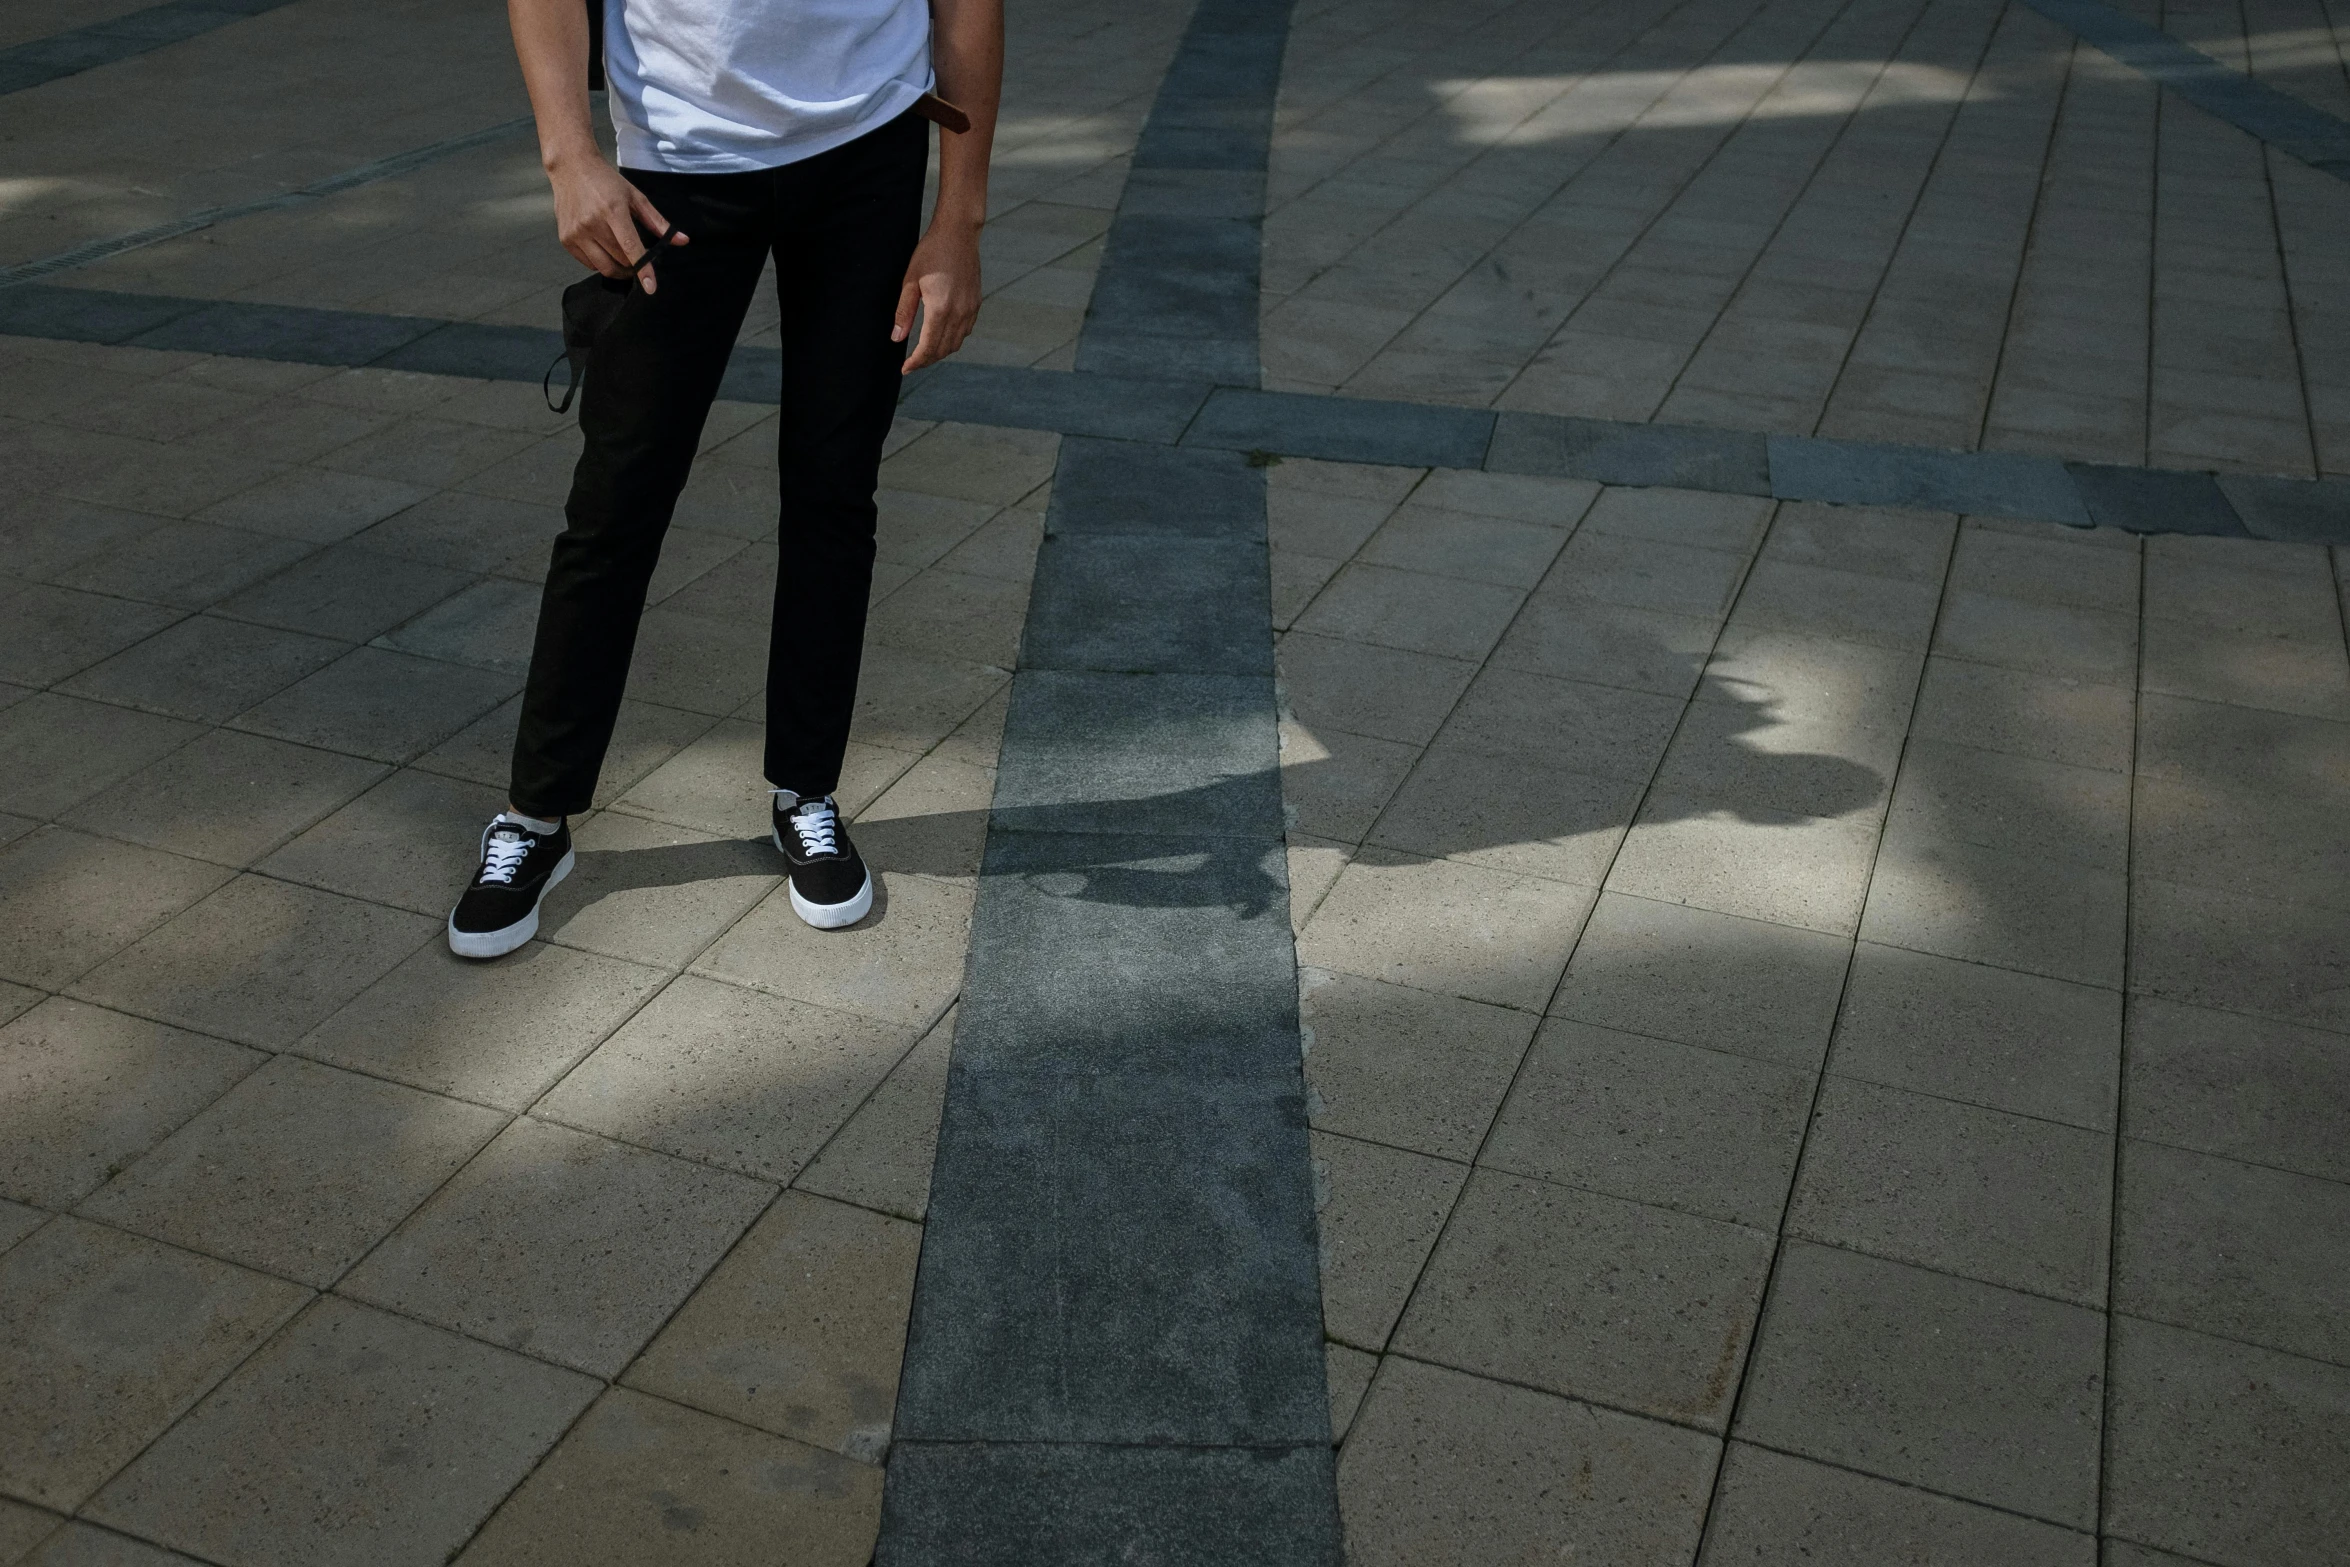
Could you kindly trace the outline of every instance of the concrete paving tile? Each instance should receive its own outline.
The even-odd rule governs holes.
[[[658,988],[662,974],[640,966],[534,941],[493,965],[456,958],[438,941],[427,944],[290,1048],[306,1057],[435,1092],[515,1111],[523,1110]]]
[[[1555,762],[1521,755],[1495,755],[1470,745],[1451,743],[1449,736],[1428,749],[1379,817],[1368,838],[1379,847],[1486,866],[1493,869],[1595,886],[1603,879],[1641,796],[1638,780],[1559,771]],[[1320,830],[1337,833],[1338,823],[1324,817]],[[1316,827],[1315,817],[1301,816],[1302,826]]]
[[[1458,1161],[1471,1159],[1482,1142],[1532,1036],[1534,1021],[1522,1012],[1353,976],[1308,972],[1300,1005],[1307,1041],[1305,1066],[1309,1114],[1315,1128]]]
[[[1272,765],[1279,748],[1269,682],[1260,675],[1166,673],[1123,674],[1047,668],[1024,672],[1014,686],[1009,726],[1021,741],[1004,758],[994,793],[998,824],[1015,830],[1062,832],[1150,832],[1182,837],[1265,837],[1279,816],[1281,780]]]
[[[189,1567],[196,1559],[76,1520],[49,1537],[40,1550],[23,1559],[23,1567]]]
[[[2324,720],[2148,693],[2141,700],[2139,772],[2147,776],[2191,784],[2257,787],[2274,796],[2320,804],[2350,804],[2350,787],[2344,784],[2343,766],[2350,761],[2350,726]]]
[[[1421,467],[1333,462],[1301,457],[1283,457],[1266,471],[1269,492],[1304,491],[1381,502],[1391,509],[1430,475]]]
[[[1610,891],[1602,895],[1550,1008],[1553,1014],[1616,1030],[1699,1045],[1815,1070],[1825,1050],[1844,978],[1848,944],[1828,934]]]
[[[86,560],[57,578],[65,587],[190,610],[208,606],[270,576],[314,552],[315,544],[208,524],[170,522],[138,537],[135,546],[110,550]]]
[[[1655,789],[1681,797],[1739,801],[1803,816],[1874,821],[1903,748],[1899,730],[1868,727],[1848,721],[1782,717],[1741,703],[1703,702],[1693,705],[1683,719],[1657,772]]]
[[[302,386],[300,396],[339,406],[404,414],[419,412],[456,397],[467,388],[464,380],[406,371],[361,367],[342,370]]]
[[[0,1499],[0,1558],[13,1562],[27,1560],[34,1547],[57,1532],[65,1520],[53,1513],[10,1500]]]
[[[229,875],[210,864],[55,827],[42,827],[0,849],[0,972],[19,982],[48,989],[62,986],[222,885]]]
[[[943,1014],[960,986],[974,894],[966,887],[918,876],[898,875],[877,886],[876,911],[849,931],[815,931],[799,920],[779,891],[744,916],[693,965],[695,973],[916,1029],[925,1028]]]
[[[1901,732],[1910,718],[1921,662],[1919,654],[1826,637],[1736,625],[1722,632],[1694,698],[1700,703],[1741,708],[1755,727],[1784,723],[1824,725],[1865,735],[1867,731]]]
[[[1438,745],[1462,747],[1493,755],[1522,757],[1572,771],[1646,783],[1682,715],[1681,703],[1651,693],[1624,691],[1515,670],[1489,668],[1478,675],[1448,719]]]
[[[1380,1357],[1330,1341],[1326,1346],[1326,1374],[1330,1389],[1333,1445],[1342,1444],[1380,1363]]]
[[[363,646],[237,717],[235,727],[300,743],[384,761],[404,762],[458,731],[518,689],[519,677]]]
[[[0,640],[0,677],[28,686],[47,686],[147,638],[180,618],[178,611],[166,606],[36,583],[21,590],[9,600],[8,630]]]
[[[1544,1024],[1478,1161],[1486,1167],[1769,1230],[1778,1226],[1811,1104],[1814,1078],[1800,1069],[1554,1018]]]
[[[386,770],[380,764],[228,730],[214,730],[86,802],[64,817],[64,823],[231,867],[244,866],[367,787]]]
[[[527,1118],[513,1122],[343,1280],[341,1293],[607,1378],[617,1375],[774,1197],[772,1186]]]
[[[1339,1471],[1339,1499],[1353,1558],[1370,1567],[1466,1567],[1566,1550],[1630,1567],[1657,1567],[1689,1559],[1698,1538],[1719,1445],[1697,1433],[1396,1357],[1388,1357],[1350,1433]]]
[[[2350,1365],[2350,1333],[2339,1309],[2341,1256],[2350,1244],[2350,1185],[2134,1140],[2123,1140],[2113,1309],[2340,1365]]]
[[[1743,554],[1586,530],[1571,539],[1542,583],[1543,591],[1627,607],[1701,618],[1718,618],[1726,614],[1746,566]]]
[[[574,836],[579,868],[548,899],[542,911],[542,936],[549,941],[659,967],[682,967],[770,891],[782,877],[783,865],[768,839],[720,838],[608,811],[585,823]]]
[[[1944,840],[2120,873],[2130,865],[2130,781],[2101,769],[2081,768],[1919,738],[1906,747],[1887,823],[1888,838]]]
[[[11,1201],[0,1200],[0,1252],[5,1252],[45,1223],[52,1216],[43,1210]]]
[[[332,544],[426,499],[431,490],[422,485],[360,474],[297,467],[215,503],[198,513],[195,520],[319,544]],[[379,428],[382,419],[321,406],[309,418],[293,415],[300,441],[326,443],[313,452],[283,454],[286,460],[306,461]]]
[[[1294,723],[1282,726],[1280,783],[1284,804],[1296,826],[1308,833],[1351,843],[1361,841],[1422,753],[1412,746],[1331,730],[1316,733]]]
[[[876,608],[869,622],[871,640],[935,657],[968,660],[1010,670],[1016,662],[1028,596],[1028,585],[934,567],[913,578]]]
[[[438,931],[437,921],[248,874],[231,882],[82,978],[74,989],[84,998],[268,1048],[283,1048],[384,974]]]
[[[2339,632],[2302,641],[2264,632],[2238,632],[2205,625],[2148,618],[2141,679],[2146,692],[2336,719],[2350,718],[2350,664]]]
[[[1915,736],[2073,766],[2127,771],[2131,764],[2135,704],[2128,689],[2102,683],[2033,673],[1937,655],[1927,661],[1925,679],[1919,691],[1913,729]]]
[[[1957,590],[1950,592],[1933,643],[1937,654],[2044,675],[2124,686],[2135,684],[2137,669],[2137,628],[2132,616]]]
[[[672,526],[664,536],[658,561],[647,591],[647,604],[665,604],[683,590],[710,577],[722,581],[742,573],[754,562],[764,563],[770,551],[752,551],[736,536],[711,530]],[[769,590],[769,606],[772,602],[773,572],[758,571],[755,580]],[[519,575],[520,559],[508,563],[504,571]],[[530,580],[544,582],[544,571],[528,572]]]
[[[1779,507],[1762,551],[1762,561],[1830,568],[1930,586],[1939,584],[1949,563],[1957,519],[1949,513],[1876,507],[1834,506],[1790,500]]]
[[[1314,732],[1334,730],[1413,745],[1427,744],[1477,671],[1471,662],[1294,630],[1280,640],[1276,654],[1283,704],[1298,721]]]
[[[542,590],[535,584],[492,578],[475,583],[374,640],[376,645],[425,657],[521,675],[528,671]]]
[[[451,488],[537,443],[529,434],[414,414],[318,458],[317,465],[330,470],[371,476],[436,489]]]
[[[794,1188],[918,1222],[926,1212],[940,1116],[943,1105],[956,1013],[952,1008],[897,1065],[796,1178]]]
[[[592,801],[597,810],[617,800],[656,769],[715,726],[711,716],[624,698]],[[416,760],[416,767],[504,790],[510,779],[513,746],[520,708],[519,695],[496,708]]]
[[[1849,937],[1857,925],[1877,836],[1874,820],[1821,820],[1753,807],[1738,807],[1651,793],[1610,873],[1608,890]]]
[[[1428,861],[1387,851],[1366,851],[1343,871],[1300,937],[1297,958],[1304,964],[1526,1010],[1537,1010],[1547,1002],[1596,894],[1587,889],[1448,861]]]
[[[878,557],[918,568],[929,566],[975,532],[1001,509],[998,504],[958,499],[905,490],[883,489],[875,497],[879,512],[877,547]]]
[[[2112,1142],[2101,1133],[1831,1076],[1822,1088],[1787,1220],[1789,1234],[2100,1308],[2106,1297]]]
[[[496,1112],[282,1056],[246,1079],[81,1205],[89,1217],[322,1287],[329,1285],[494,1134],[504,1118]]]
[[[353,545],[370,552],[395,556],[472,575],[489,572],[523,555],[544,561],[565,524],[562,510],[556,505],[533,505],[457,491],[440,492],[352,536]]]
[[[8,1087],[0,1102],[0,1145],[9,1150],[0,1164],[0,1193],[45,1207],[63,1209],[95,1189],[217,1098],[267,1059],[252,1050],[62,998],[50,998],[0,1030],[0,1078]]]
[[[1276,477],[1267,485],[1266,502],[1269,544],[1275,551],[1344,560],[1353,556],[1395,508],[1395,498],[1358,496],[1284,484]]]
[[[759,691],[765,680],[769,645],[765,630],[681,614],[664,607],[647,611],[641,622],[630,673],[629,692],[639,700],[714,715],[730,713]]]
[[[1584,682],[1679,697],[1689,694],[1720,629],[1713,620],[1603,603],[1545,589],[1530,598],[1490,657],[1492,667],[1522,670]]]
[[[2259,1562],[2323,1561],[2350,1525],[2350,1501],[2331,1480],[2350,1460],[2350,1370],[2118,1315],[2114,1323],[2112,1432],[2106,1479],[2103,1526],[2109,1533],[2209,1560]]]
[[[220,723],[329,663],[347,649],[341,642],[200,614],[182,621],[70,679],[61,686],[74,694],[198,721]]]
[[[1402,1354],[1712,1430],[1726,1423],[1771,1263],[1772,1237],[1766,1233],[1596,1194],[1481,1170],[1474,1174],[1392,1341]]]
[[[163,525],[163,520],[155,515],[101,507],[51,494],[20,494],[0,503],[0,550],[4,550],[13,574],[32,581],[45,581],[101,554],[128,547],[137,539]]]
[[[2139,566],[2135,551],[2099,548],[2071,541],[2071,537],[2032,537],[1971,525],[1961,530],[1950,574],[1955,590],[2129,615],[2139,608]]]
[[[61,1218],[0,1260],[0,1314],[13,1350],[0,1384],[0,1481],[20,1496],[65,1511],[78,1506],[305,1302],[309,1292],[296,1285],[71,1218]]]
[[[891,488],[1002,505],[1012,504],[1051,478],[1060,438],[1048,432],[1009,430],[949,422],[942,423],[889,458],[883,468],[883,484]]]
[[[2139,874],[2232,892],[2350,909],[2350,825],[2333,804],[2292,797],[2264,784],[2240,785],[2221,778],[2194,785],[2152,777],[2139,782],[2133,794],[2132,868]]]
[[[2113,1130],[2121,1055],[2121,998],[2113,991],[1863,941],[1857,950],[1836,1033],[1833,1069],[1844,1076],[2099,1131]]]
[[[1933,584],[1895,579],[1820,565],[1773,559],[1766,554],[1748,577],[1731,620],[1733,629],[1774,630],[1856,642],[1902,651],[1923,650],[1933,631],[1939,592]]]
[[[1345,563],[1342,559],[1304,554],[1276,549],[1269,552],[1267,560],[1272,625],[1277,634],[1288,631]]]
[[[950,878],[975,877],[978,873],[996,780],[994,770],[932,755],[915,764],[856,817],[856,837],[860,852],[881,869]]]
[[[2021,1567],[2096,1567],[2100,1542],[2092,1536],[1739,1442],[1731,1442],[1726,1451],[1700,1563],[1704,1567],[1732,1563],[1816,1563],[1823,1567],[1863,1567],[1896,1559],[1920,1567],[1956,1567],[1994,1561]]]
[[[1992,848],[1918,830],[1889,833],[1877,860],[1860,933],[1865,940],[2115,989],[2122,983],[2125,914],[2130,904],[2120,872],[2049,860],[2033,847]]]
[[[860,676],[853,734],[866,744],[922,754],[932,748],[1006,684],[1004,670],[960,659],[928,656],[878,644],[866,649]]]
[[[1371,564],[1529,589],[1539,582],[1564,543],[1565,534],[1556,526],[1440,509],[1423,504],[1416,497],[1399,508],[1363,547],[1358,558]]]
[[[608,1391],[489,1522],[458,1560],[470,1567],[534,1564],[585,1567],[662,1560],[682,1549],[708,1567],[749,1567],[782,1559],[803,1567],[863,1567],[872,1551],[880,1510],[881,1474],[870,1467],[624,1389]]]
[[[2350,935],[2338,910],[2223,893],[2142,876],[2133,884],[2131,905],[2132,989],[2187,1004],[2281,1018],[2350,1033]]]
[[[350,642],[365,641],[453,594],[471,579],[464,573],[425,563],[372,552],[353,544],[328,547],[220,603],[218,612],[262,624]]]
[[[2339,1035],[2143,997],[2129,1011],[2124,1132],[2135,1137],[2342,1181],[2350,1179],[2350,1084],[2339,1070],[2343,1046]]]
[[[446,915],[478,862],[480,835],[490,818],[505,807],[505,792],[412,769],[400,769],[269,856],[259,867],[266,875],[424,914]]]
[[[1322,1305],[1326,1332],[1331,1339],[1376,1352],[1385,1346],[1469,1174],[1468,1166],[1386,1146],[1316,1131],[1311,1138],[1320,1253]]]
[[[785,1193],[747,1233],[628,1370],[627,1385],[873,1464],[886,1452],[922,1229],[913,1223],[797,1191]]]
[[[1296,623],[1301,631],[1453,659],[1481,659],[1501,636],[1524,596],[1520,589],[1367,564],[1349,564]]]
[[[332,1297],[317,1302],[107,1487],[89,1509],[94,1519],[209,1557],[271,1567],[354,1567],[360,1563],[435,1563],[457,1549],[555,1441],[598,1390],[592,1379]],[[413,1483],[414,1472],[426,1467],[440,1479],[429,1487]],[[336,1388],[337,1398],[321,1403],[321,1386]],[[386,1453],[405,1454],[406,1463],[383,1462]]]
[[[1790,1240],[1777,1271],[1734,1434],[1777,1448],[2079,1529],[2094,1527],[2105,1320],[2099,1312],[1838,1250]]]
[[[771,831],[770,789],[763,776],[765,733],[761,725],[737,718],[717,723],[623,793],[617,803],[625,810],[708,831],[749,837],[766,835]]]
[[[842,1012],[689,976],[678,980],[564,1079],[538,1107],[549,1118],[779,1183],[790,1181],[916,1041],[911,1031]]]
[[[1610,487],[1602,491],[1582,521],[1583,530],[1699,548],[1743,554],[1755,547],[1772,515],[1773,503],[1763,497],[1718,494],[1686,489]]]

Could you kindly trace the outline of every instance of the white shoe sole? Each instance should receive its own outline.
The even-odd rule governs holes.
[[[860,889],[851,899],[832,905],[820,905],[805,899],[787,879],[790,901],[795,913],[807,924],[816,929],[837,929],[852,925],[869,913],[872,907],[874,883],[869,867]],[[779,832],[771,832],[779,852],[785,852]]]
[[[502,929],[486,932],[461,932],[455,927],[453,911],[447,929],[448,944],[453,953],[470,959],[483,959],[501,956],[524,945],[536,935],[539,927],[539,906],[548,892],[567,877],[575,866],[575,851],[567,851],[542,887],[539,897],[522,919]]]

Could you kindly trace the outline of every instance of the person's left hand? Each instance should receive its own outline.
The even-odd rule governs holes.
[[[981,302],[981,274],[977,225],[933,224],[919,243],[910,262],[897,308],[891,341],[904,343],[913,329],[918,305],[920,309],[920,333],[900,372],[908,374],[951,355],[960,348],[972,330]]]

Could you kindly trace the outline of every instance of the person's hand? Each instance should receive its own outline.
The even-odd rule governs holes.
[[[671,227],[647,197],[599,154],[568,161],[549,169],[560,241],[573,258],[609,278],[627,278],[648,248],[639,233],[639,224],[658,236]],[[641,274],[642,287],[648,295],[657,291],[656,268],[646,265]],[[677,247],[688,243],[688,236],[679,232],[670,242]]]
[[[981,303],[981,274],[977,224],[934,223],[915,250],[902,287],[890,340],[904,343],[912,330],[920,306],[920,334],[900,373],[909,374],[956,352],[971,332]]]

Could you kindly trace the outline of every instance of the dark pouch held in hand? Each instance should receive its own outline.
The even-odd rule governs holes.
[[[562,296],[562,354],[550,364],[541,385],[551,412],[567,413],[584,379],[596,344],[618,316],[627,299],[638,288],[643,268],[651,264],[668,245],[674,233],[674,228],[651,244],[628,279],[616,279],[594,273],[566,288]],[[570,364],[569,382],[559,402],[551,391],[552,370],[567,359]]]

